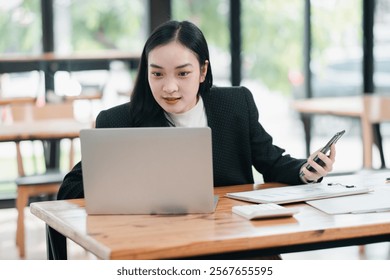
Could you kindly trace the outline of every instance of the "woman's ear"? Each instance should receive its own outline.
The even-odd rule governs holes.
[[[204,64],[201,66],[200,73],[200,83],[203,83],[205,80],[207,73],[209,62],[207,59]]]

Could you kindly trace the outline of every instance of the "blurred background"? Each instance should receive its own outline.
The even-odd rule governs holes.
[[[94,56],[109,56],[120,53],[131,53],[135,58],[140,54],[146,38],[157,25],[169,19],[192,21],[201,28],[209,44],[215,86],[244,85],[252,91],[260,113],[260,122],[273,137],[276,144],[295,157],[306,158],[307,152],[304,127],[299,114],[290,104],[295,100],[316,97],[356,96],[368,94],[390,95],[390,0],[289,0],[112,0],[108,1],[78,0],[0,0],[0,98],[32,97],[50,102],[74,97],[75,117],[79,120],[93,120],[100,110],[128,101],[137,67],[126,59],[111,59],[105,67],[93,67],[93,61],[79,66],[73,64],[71,72],[65,68],[47,69],[34,66],[29,69],[29,58],[48,53],[61,57]],[[337,160],[334,170],[336,174],[357,172],[363,169],[362,133],[359,120],[355,118],[343,118],[332,116],[312,116],[310,126],[311,143],[309,148],[312,152],[323,146],[335,132],[345,129],[346,133],[337,145]],[[14,145],[12,142],[0,142],[0,208],[9,209],[14,207],[16,188],[14,181],[18,174]],[[33,141],[22,144],[26,174],[45,172],[43,147]],[[390,123],[383,123],[378,126],[381,135],[385,161],[390,162]],[[61,141],[61,167],[64,172],[68,171],[70,141]],[[372,164],[375,169],[384,167],[378,149],[374,147]],[[0,122],[7,123],[9,112],[2,107]],[[101,93],[98,99],[76,98],[89,95],[92,91]],[[79,143],[75,139],[75,163],[80,159]],[[257,183],[261,182],[263,177],[254,170]],[[22,63],[15,63],[14,59],[22,59]]]

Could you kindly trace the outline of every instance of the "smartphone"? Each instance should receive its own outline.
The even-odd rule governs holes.
[[[327,154],[330,149],[330,147],[331,145],[336,143],[342,136],[345,132],[345,130],[342,130],[334,135],[328,142],[320,151],[321,152],[325,154]],[[313,160],[321,166],[323,166],[325,165],[323,161],[322,161],[317,154]],[[308,170],[312,172],[316,170],[309,164],[306,167]]]

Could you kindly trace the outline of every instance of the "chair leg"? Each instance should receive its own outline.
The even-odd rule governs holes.
[[[19,176],[23,176],[25,175],[21,151],[20,142],[16,142],[17,161],[18,174]]]
[[[26,206],[28,203],[28,191],[22,187],[18,187],[16,203],[16,206],[18,214],[17,220],[16,241],[16,245],[18,246],[19,250],[19,256],[22,258],[26,257],[25,256],[25,238],[24,217],[24,210]]]
[[[17,221],[16,240],[16,244],[19,249],[19,254],[20,258],[25,258],[25,235],[24,212],[25,208],[28,204],[29,197],[45,194],[50,195],[54,195],[57,193],[61,183],[55,182],[56,183],[41,185],[29,185],[25,184],[23,185],[19,184],[17,187],[17,193],[16,206],[18,214]]]

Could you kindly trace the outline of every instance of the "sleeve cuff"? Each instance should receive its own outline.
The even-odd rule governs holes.
[[[323,177],[321,177],[317,180],[316,181],[312,181],[306,180],[304,176],[300,176],[301,181],[306,184],[311,183],[318,183],[322,181],[323,179]]]

